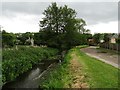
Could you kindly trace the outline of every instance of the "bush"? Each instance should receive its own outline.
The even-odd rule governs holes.
[[[44,60],[49,59],[49,60],[52,59],[56,59],[57,57],[58,51],[59,50],[45,47],[19,47],[18,50],[14,49],[7,50],[3,50],[3,57],[2,68],[2,72],[3,82],[11,81],[15,79],[18,76],[23,73],[32,68],[32,66],[38,64],[40,61],[46,59]]]

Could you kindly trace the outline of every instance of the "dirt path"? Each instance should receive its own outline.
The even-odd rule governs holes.
[[[101,52],[97,49],[96,48],[95,46],[89,46],[91,47],[83,48],[80,50],[86,53],[86,54],[90,56],[98,59],[104,62],[112,65],[113,66],[118,68],[118,55],[116,54],[107,53],[103,53]]]
[[[84,79],[85,79],[85,76],[82,74],[81,69],[82,67],[78,61],[78,58],[74,52],[71,56],[72,56],[72,60],[70,62],[69,68],[70,66],[70,72],[73,78],[72,77],[72,82],[70,86],[70,88],[88,88],[89,87],[87,83],[86,83]]]

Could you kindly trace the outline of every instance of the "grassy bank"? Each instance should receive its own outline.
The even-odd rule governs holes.
[[[74,72],[76,69],[74,71],[70,71],[70,62],[71,60],[75,60],[76,59],[79,63],[81,67],[79,68],[80,70],[80,74],[81,72],[83,77],[84,75],[84,81],[80,81],[80,82],[84,82],[88,84],[90,88],[118,88],[118,69],[112,66],[98,60],[94,58],[88,56],[84,53],[80,51],[80,48],[87,47],[85,46],[80,46],[76,47],[70,50],[69,51],[65,57],[64,60],[64,62],[58,67],[53,71],[51,71],[51,73],[47,79],[41,84],[40,85],[41,87],[48,88],[69,88],[70,86],[74,81],[75,77],[72,76],[76,75],[80,75],[79,72],[73,73],[70,72]],[[120,74],[120,71],[119,72]]]
[[[83,68],[82,71],[84,73],[86,73],[87,78],[88,76],[87,80],[88,79],[87,81],[89,84],[91,88],[118,88],[118,69],[112,66],[98,60],[94,58],[90,57],[84,53],[80,51],[80,48],[76,48],[76,53],[79,59],[80,65],[81,63]],[[119,72],[120,74],[120,69]]]
[[[74,51],[74,49],[70,49],[72,50],[69,50],[67,54],[65,56],[64,60],[61,64],[61,65],[57,67],[54,71],[51,72],[49,76],[44,82],[40,84],[40,87],[45,88],[69,88],[72,82],[73,82],[73,78],[74,80],[72,73],[71,75],[71,71],[69,67],[70,65],[70,60],[74,57],[71,56]],[[82,45],[84,46],[79,46],[79,48],[83,48],[88,46],[86,45]]]
[[[70,83],[71,75],[70,76],[69,71],[68,64],[69,66],[69,61],[71,58],[70,53],[71,55],[72,50],[71,52],[71,49],[65,57],[64,60],[61,64],[61,65],[58,66],[55,70],[51,72],[48,78],[41,84],[40,85],[41,88],[64,88],[65,87],[65,83],[66,85]]]
[[[40,64],[38,63],[42,61],[40,60],[48,60],[57,59],[58,50],[56,49],[45,47],[31,47],[22,46],[18,47],[18,49],[13,48],[9,49],[4,49],[3,52],[2,58],[3,56],[2,65],[2,76],[3,82],[6,82],[14,80],[16,77],[32,68],[32,66],[37,65],[35,64]]]

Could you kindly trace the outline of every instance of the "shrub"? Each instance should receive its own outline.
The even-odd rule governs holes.
[[[56,49],[44,47],[19,47],[18,50],[14,49],[9,50],[7,49],[8,50],[3,50],[3,57],[2,68],[2,72],[3,82],[11,81],[15,79],[18,76],[23,73],[32,68],[32,66],[38,64],[40,61],[46,59],[44,60],[49,59],[55,59],[57,58],[58,50]]]

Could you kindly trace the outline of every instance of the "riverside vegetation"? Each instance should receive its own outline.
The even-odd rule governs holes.
[[[14,49],[8,49],[4,50],[3,48],[3,54],[2,69],[2,76],[3,82],[6,82],[14,80],[16,77],[32,68],[35,65],[40,63],[42,59],[43,60],[51,60],[56,59],[58,54],[58,50],[56,49],[45,47],[33,47],[27,46],[29,47],[22,46],[17,48],[19,49],[17,50],[13,48]]]
[[[60,66],[53,71],[52,71],[47,80],[45,80],[41,85],[40,83],[40,87],[47,88],[113,88],[115,89],[119,88],[120,85],[118,80],[119,76],[118,75],[120,74],[120,70],[114,67],[96,59],[91,57],[87,55],[81,51],[79,50],[82,48],[87,46],[77,46],[79,47],[72,48],[67,54],[64,59],[64,61],[61,66]],[[71,65],[75,67],[73,68],[71,70]],[[77,64],[75,64],[75,61],[77,61]],[[76,67],[78,65],[79,63],[79,67]]]
[[[84,26],[86,26],[86,22],[81,18],[76,18],[77,13],[76,12],[76,11],[66,5],[62,6],[58,6],[57,3],[53,3],[47,8],[45,9],[43,13],[44,17],[39,23],[40,28],[39,32],[33,33],[29,32],[23,33],[9,33],[4,30],[0,33],[2,33],[2,44],[3,48],[2,57],[3,57],[2,64],[2,77],[3,83],[4,83],[15,80],[19,75],[24,73],[31,69],[34,65],[38,64],[43,60],[48,60],[59,59],[58,54],[64,51],[68,51],[62,63],[56,68],[52,71],[51,72],[47,79],[42,83],[40,83],[40,87],[47,88],[117,88],[118,86],[118,74],[119,70],[94,58],[92,58],[88,56],[84,53],[79,50],[82,48],[87,46],[80,46],[83,45],[88,45],[89,43],[89,39],[94,39],[95,46],[96,45],[97,45],[101,42],[97,42],[100,40],[97,34],[93,36],[89,33],[90,29],[85,29]],[[31,40],[34,40],[34,45],[38,46],[37,47],[33,47],[29,46],[27,47],[24,45],[31,45]],[[23,45],[18,47],[18,49],[12,48],[17,45]],[[42,45],[46,46],[48,47],[39,47]],[[102,38],[105,39],[106,37]],[[108,38],[107,41],[109,41]]]

